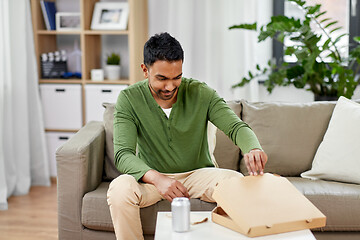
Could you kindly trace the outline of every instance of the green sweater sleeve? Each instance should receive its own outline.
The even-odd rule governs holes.
[[[146,172],[151,169],[146,163],[136,156],[137,132],[137,123],[132,111],[128,100],[125,94],[122,91],[119,96],[115,107],[114,118],[114,153],[115,165],[120,172],[134,176],[138,182]]]
[[[255,134],[248,125],[239,118],[230,108],[223,99],[219,97],[217,93],[213,90],[214,91],[211,99],[208,113],[208,117],[211,122],[218,128],[226,134],[233,142],[236,145],[241,149],[243,153],[247,153],[251,150],[257,148],[262,149],[260,144]]]

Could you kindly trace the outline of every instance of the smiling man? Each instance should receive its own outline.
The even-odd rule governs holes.
[[[137,83],[120,92],[115,108],[114,121],[114,144],[115,164],[122,174],[111,182],[108,192],[108,202],[117,239],[143,239],[142,229],[140,217],[140,208],[150,206],[163,199],[170,201],[176,197],[198,198],[204,201],[213,202],[212,193],[218,182],[224,179],[234,177],[242,177],[241,173],[232,170],[215,168],[211,160],[208,148],[207,135],[207,123],[211,122],[226,134],[243,151],[248,170],[251,175],[263,174],[264,167],[267,161],[267,155],[263,152],[255,135],[248,125],[239,119],[218,94],[204,83],[195,80],[182,77],[183,50],[179,42],[167,33],[156,34],[148,40],[144,47],[144,62],[141,66],[146,80]],[[139,151],[136,155],[136,146]]]

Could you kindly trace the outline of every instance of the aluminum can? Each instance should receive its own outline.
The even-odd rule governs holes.
[[[189,231],[190,227],[190,202],[188,198],[184,197],[176,197],[178,198],[174,198],[171,204],[172,216],[172,225],[173,231],[178,232],[184,232]]]

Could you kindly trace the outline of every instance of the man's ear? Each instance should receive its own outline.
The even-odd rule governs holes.
[[[148,69],[144,63],[142,63],[141,66],[143,73],[145,78],[148,78]]]

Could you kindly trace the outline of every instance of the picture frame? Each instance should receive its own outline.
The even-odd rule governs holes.
[[[81,29],[80,14],[81,13],[73,12],[57,12],[55,16],[56,26],[56,30],[59,31],[76,31]]]
[[[91,25],[91,30],[127,30],[129,11],[129,7],[127,2],[96,2],[93,13]]]

